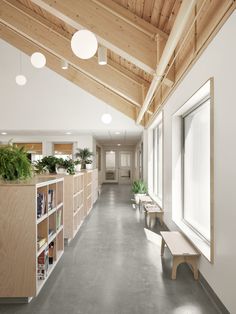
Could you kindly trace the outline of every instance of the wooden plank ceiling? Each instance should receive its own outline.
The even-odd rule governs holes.
[[[173,26],[181,5],[182,0],[59,0],[0,0],[0,37],[30,56],[35,51],[40,51],[44,53],[47,59],[47,66],[56,72],[105,102],[119,110],[131,118],[136,119],[154,75],[164,47]],[[227,0],[198,0],[188,28],[200,9],[202,10],[195,22],[193,29],[184,45],[177,47],[182,49],[163,80],[161,88],[156,93],[154,98],[143,119],[141,124],[147,124],[161,107],[164,101],[205,42],[228,11],[233,10],[233,1]],[[97,56],[87,60],[78,59],[72,52],[70,46],[70,40],[73,34],[81,27],[89,29],[95,33],[100,43],[108,48],[108,64],[104,66],[98,65]],[[69,69],[65,71],[60,68],[60,60],[67,60],[69,64]],[[210,26],[205,31],[205,26],[210,24]]]

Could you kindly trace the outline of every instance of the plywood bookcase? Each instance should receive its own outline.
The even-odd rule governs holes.
[[[69,242],[74,238],[78,231],[85,217],[84,210],[85,205],[84,202],[84,174],[85,173],[81,172],[74,175],[70,175],[64,176],[65,184],[65,212],[64,216],[65,220],[65,230],[64,235],[65,239]]]
[[[84,184],[85,202],[85,216],[87,216],[91,210],[93,205],[92,198],[92,174],[94,170],[87,170],[85,171],[84,172]]]
[[[28,302],[38,294],[63,254],[64,250],[64,203],[64,179],[47,178],[36,178],[26,182],[16,183],[0,182],[0,257],[1,255],[0,270],[1,277],[0,284],[0,302],[6,300],[10,302],[16,299],[22,302]]]
[[[98,169],[94,169],[92,173],[92,200],[93,204],[97,201],[98,195]]]

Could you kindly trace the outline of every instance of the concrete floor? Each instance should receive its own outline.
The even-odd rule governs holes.
[[[130,186],[108,185],[103,185],[102,194],[99,200],[81,228],[78,235],[66,249],[64,256],[56,268],[41,292],[30,304],[10,305],[0,305],[0,314],[132,314],[217,314],[216,310],[198,282],[194,281],[190,269],[184,265],[179,266],[176,282],[170,279],[170,269],[171,263],[167,249],[163,261],[161,261],[159,247],[146,239],[144,231],[144,216],[131,206]],[[159,225],[154,228],[158,231]]]

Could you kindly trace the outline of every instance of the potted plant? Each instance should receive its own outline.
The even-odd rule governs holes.
[[[75,171],[77,172],[81,171],[81,160],[78,159],[74,161],[75,167]]]
[[[91,160],[91,158],[93,155],[93,153],[87,148],[81,149],[79,148],[77,153],[75,154],[76,158],[78,158],[81,162],[81,169],[86,169],[86,162],[87,160]]]
[[[91,170],[92,168],[92,161],[93,163],[92,159],[88,159],[85,161],[86,169],[87,170]]]
[[[0,177],[5,180],[23,180],[31,177],[32,175],[32,167],[30,162],[28,158],[27,157],[27,152],[25,152],[23,147],[21,148],[17,148],[16,146],[12,145],[6,145],[8,146],[1,147],[0,150]]]
[[[34,163],[35,172],[39,174],[45,173],[49,173],[52,174],[56,173],[56,167],[58,160],[58,158],[54,156],[46,156],[39,160]]]
[[[145,195],[147,192],[147,187],[143,180],[136,180],[138,181],[134,181],[132,185],[132,191],[134,194],[134,196],[136,204],[139,204],[139,199],[140,195]]]
[[[75,164],[73,160],[71,159],[66,159],[58,158],[58,160],[56,166],[56,172],[59,174],[68,174],[72,175],[75,174]]]

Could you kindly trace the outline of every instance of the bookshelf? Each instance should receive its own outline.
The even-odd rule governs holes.
[[[64,235],[65,238],[68,243],[74,238],[78,231],[85,217],[84,212],[84,174],[85,173],[81,172],[74,175],[70,175],[64,176],[65,184],[65,195],[64,206],[65,204],[64,225],[65,228]]]
[[[84,215],[87,216],[91,210],[93,205],[92,196],[92,174],[94,170],[86,170],[88,171],[84,171],[84,186],[85,202]]]
[[[94,169],[92,172],[92,201],[93,205],[97,200],[98,196],[98,169]]]
[[[0,181],[0,239],[8,239],[1,242],[1,256],[0,271],[1,275],[0,288],[0,301],[15,302],[28,302],[39,293],[64,252],[64,192],[64,178],[58,178],[47,177],[42,178],[38,177],[29,181],[19,182],[10,182]]]

